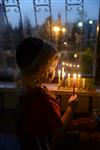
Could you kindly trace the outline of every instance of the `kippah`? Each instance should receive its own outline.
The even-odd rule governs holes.
[[[34,60],[42,49],[43,47],[43,40],[39,38],[35,38],[31,37],[26,39],[25,39],[17,46],[16,55],[16,60],[17,64],[21,69],[26,66],[30,63],[31,63],[32,60]]]

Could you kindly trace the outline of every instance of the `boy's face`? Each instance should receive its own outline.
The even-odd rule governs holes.
[[[55,70],[56,68],[58,63],[58,59],[56,60],[54,60],[49,69],[48,82],[50,82],[54,79],[55,75]]]

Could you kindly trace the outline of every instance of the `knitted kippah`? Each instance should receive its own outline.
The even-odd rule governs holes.
[[[17,64],[21,69],[28,65],[30,62],[31,64],[31,61],[35,59],[43,47],[43,40],[38,38],[30,38],[32,37],[25,39],[18,45],[16,52],[16,60]]]

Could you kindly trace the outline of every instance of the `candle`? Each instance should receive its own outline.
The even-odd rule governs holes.
[[[63,79],[65,75],[64,71],[64,68],[65,62],[63,62],[62,65],[62,77]]]
[[[73,96],[75,93],[75,86],[76,78],[76,74],[74,72],[73,76],[74,80],[73,85]]]
[[[61,70],[58,70],[58,86],[62,85],[61,84]]]
[[[82,83],[82,88],[85,88],[85,78],[83,78]]]
[[[70,73],[68,73],[68,87],[70,87]]]
[[[81,76],[82,75],[78,74],[78,86],[77,84],[78,88],[80,88],[80,78]]]

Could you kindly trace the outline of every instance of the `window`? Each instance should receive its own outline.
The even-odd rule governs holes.
[[[13,74],[16,68],[15,57],[15,50],[18,43],[23,39],[30,36],[37,36],[42,38],[48,40],[54,44],[61,53],[61,59],[57,68],[61,67],[60,63],[64,62],[66,65],[66,73],[76,71],[84,76],[95,76],[96,52],[97,41],[98,27],[99,5],[99,0],[91,1],[93,0],[55,0],[57,1],[51,0],[40,0],[42,1],[34,0],[7,0],[9,1],[4,0],[0,0],[0,80],[12,80]]]

